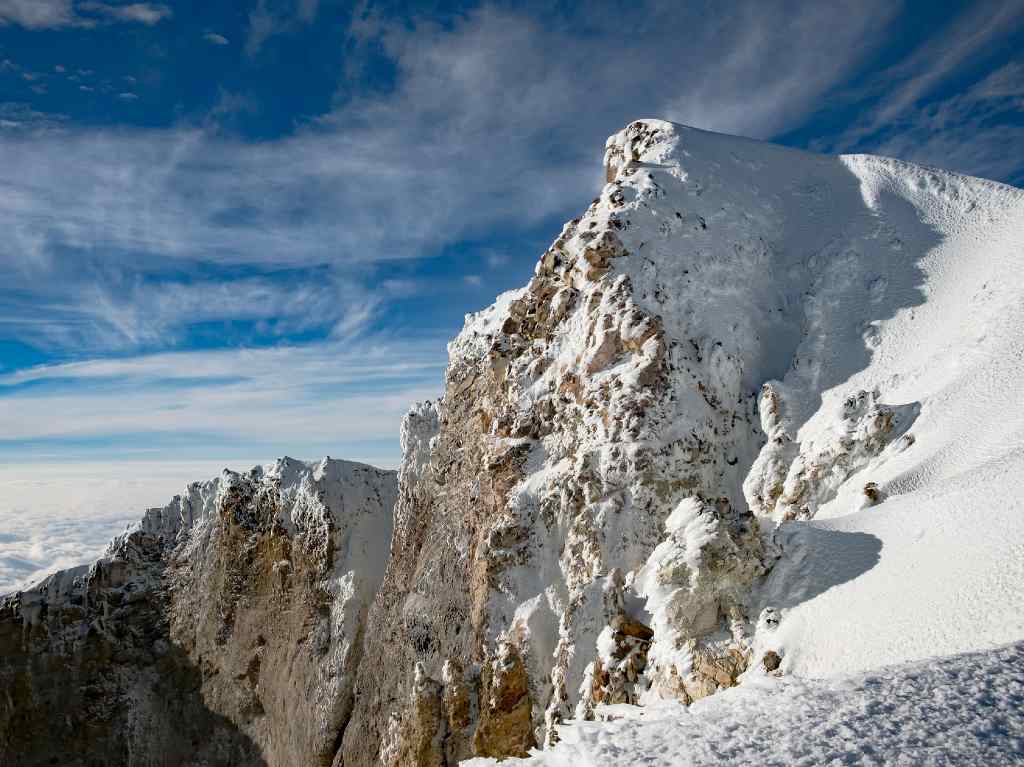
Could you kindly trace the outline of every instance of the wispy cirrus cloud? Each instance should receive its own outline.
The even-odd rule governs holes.
[[[496,158],[484,156],[479,173],[493,172],[489,179],[479,175],[459,182],[449,164],[469,160],[456,142],[423,146],[410,153],[408,128],[375,123],[371,116],[345,110],[283,141],[251,145],[193,129],[151,132],[98,131],[0,142],[0,184],[3,196],[0,220],[12,236],[0,244],[0,253],[10,261],[41,261],[58,256],[61,248],[104,249],[112,260],[125,251],[221,263],[361,263],[419,256],[516,215],[522,223],[534,222],[548,214],[546,204],[556,192],[552,185],[569,183],[578,191],[596,176],[594,150],[587,165],[535,159],[518,168],[503,168]]]
[[[992,0],[970,4],[963,12],[951,18],[943,30],[924,41],[894,65],[881,72],[851,94],[838,93],[839,97],[863,99],[877,95],[877,99],[842,133],[814,141],[813,148],[829,151],[866,151],[939,166],[975,175],[1020,181],[1024,172],[1024,160],[1019,153],[1006,153],[1007,147],[1024,146],[1024,125],[1021,93],[1024,89],[1024,58],[1019,55],[1005,63],[999,58],[993,67],[987,58],[1024,26],[1024,3],[1019,0]],[[964,79],[965,71],[974,84],[943,90],[950,79]]]
[[[222,323],[246,323],[249,333],[237,332],[242,339],[252,335],[273,340],[317,330],[321,336],[348,337],[366,328],[381,304],[399,295],[408,295],[408,289],[385,281],[371,288],[342,278],[328,270],[220,280],[139,279],[118,272],[90,273],[45,288],[17,291],[9,289],[0,295],[0,328],[14,329],[20,339],[41,348],[57,351],[72,348],[85,352],[173,347],[186,340],[192,327],[221,322],[220,334],[226,342],[231,330]]]
[[[66,129],[68,124],[68,117],[62,114],[41,112],[32,108],[28,104],[16,102],[0,103],[0,141],[5,133],[9,136],[16,132],[35,136],[62,131]]]
[[[71,0],[0,0],[0,25],[14,24],[30,29],[49,29],[63,27],[89,27],[106,22],[132,22],[152,26],[173,15],[172,10],[165,4],[144,2],[117,4],[86,0],[76,3]]]
[[[952,75],[970,58],[984,53],[985,49],[1014,30],[1020,23],[1020,15],[1024,7],[1019,0],[998,0],[972,4],[965,12],[951,20],[943,32],[926,41],[897,64],[878,74],[876,87],[884,88],[884,94],[878,103],[837,139],[838,145],[852,146],[889,124],[906,116],[907,112],[914,109],[946,78]]]
[[[134,457],[146,454],[171,458],[182,448],[226,455],[262,453],[270,456],[285,452],[306,456],[344,451],[345,457],[390,465],[396,463],[398,424],[411,402],[437,396],[441,390],[444,340],[437,337],[400,340],[353,340],[257,349],[229,349],[177,352],[41,366],[0,376],[0,406],[3,410],[0,449],[4,464],[66,454],[85,442],[103,445],[103,453]]]
[[[173,15],[171,8],[164,4],[152,3],[132,3],[121,5],[86,0],[77,4],[77,10],[117,21],[141,23],[148,26],[152,26]]]
[[[17,24],[30,29],[51,28],[75,24],[76,19],[71,0],[0,0],[0,24]]]
[[[340,266],[430,255],[455,242],[497,230],[520,230],[570,213],[600,185],[600,150],[606,135],[640,114],[660,114],[708,128],[765,135],[798,121],[810,102],[864,54],[864,24],[853,21],[826,43],[813,34],[822,12],[809,7],[783,17],[752,3],[739,7],[750,31],[737,36],[732,26],[704,21],[700,15],[650,3],[635,35],[621,35],[621,17],[607,10],[588,11],[593,34],[577,35],[579,17],[540,19],[486,5],[443,27],[427,20],[392,22],[366,14],[352,28],[351,46],[383,50],[396,69],[394,89],[350,94],[329,113],[280,140],[250,143],[194,127],[163,130],[74,130],[64,135],[0,140],[0,225],[9,234],[0,244],[0,257],[20,270],[62,268],[74,252],[104,253],[107,260],[137,260],[137,255],[238,264],[330,264]],[[692,72],[711,54],[728,64],[697,77],[664,78],[663,71]],[[751,99],[775,80],[795,81],[804,74],[804,87],[775,88],[770,99]],[[889,5],[878,1],[872,23],[884,23]],[[291,14],[312,16],[316,4],[291,6]],[[757,41],[770,61],[743,53]],[[690,44],[681,47],[675,42],[684,31]]]
[[[937,165],[984,177],[1004,177],[1019,184],[1024,182],[1024,154],[1006,150],[1013,147],[1024,147],[1024,62],[1010,62],[962,92],[915,109],[893,134],[884,139],[877,148],[877,152],[921,163]]]
[[[248,18],[248,27],[244,49],[247,56],[254,57],[268,40],[276,35],[288,33],[314,21],[319,9],[319,0],[257,0],[257,4],[250,12]]]

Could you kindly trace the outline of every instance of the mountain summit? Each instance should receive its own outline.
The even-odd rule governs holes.
[[[1018,490],[1024,459],[1024,192],[1008,186],[878,157],[817,155],[655,120],[640,120],[610,138],[605,151],[606,185],[581,217],[566,224],[525,286],[471,316],[450,346],[443,398],[413,406],[402,425],[403,462],[397,476],[347,462],[289,463],[200,485],[117,540],[94,567],[61,574],[0,604],[0,680],[11,693],[0,699],[0,758],[20,763],[228,764],[445,765],[467,758],[570,754],[582,723],[689,704],[732,687],[722,701],[811,680],[991,648],[1024,639],[1024,522]],[[620,723],[590,732],[626,733]],[[985,659],[966,666],[990,673]]]

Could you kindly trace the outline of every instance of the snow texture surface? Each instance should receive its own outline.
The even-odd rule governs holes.
[[[794,767],[818,765],[997,765],[1024,764],[1024,675],[1024,643],[996,650],[880,669],[873,673],[823,680],[779,679],[763,677],[686,706],[667,702],[649,707],[609,706],[602,713],[608,720],[562,726],[562,743],[532,758],[503,761],[506,766],[589,767],[600,765],[642,765],[646,767],[681,767],[714,764],[750,764]],[[482,767],[493,762],[476,758],[462,763],[468,767]]]

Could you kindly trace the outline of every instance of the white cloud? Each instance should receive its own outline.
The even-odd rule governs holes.
[[[37,385],[1,393],[0,432],[9,450],[26,441],[112,437],[119,434],[153,434],[152,446],[161,448],[160,438],[189,430],[207,434],[210,445],[229,443],[288,445],[323,445],[358,440],[381,440],[394,444],[400,418],[412,401],[438,395],[442,385],[443,339],[353,340],[271,348],[179,352],[43,366],[0,376],[0,388],[32,383]]]
[[[193,130],[86,132],[57,141],[0,146],[0,180],[7,196],[0,222],[10,235],[1,246],[7,258],[23,261],[69,246],[239,262],[353,262],[422,255],[461,238],[502,226],[526,227],[575,207],[599,186],[601,146],[606,135],[636,116],[658,112],[705,127],[762,134],[797,123],[816,93],[862,53],[862,28],[853,22],[826,42],[791,38],[811,25],[798,15],[758,14],[752,4],[745,20],[759,23],[762,58],[729,53],[731,30],[682,13],[656,13],[641,34],[619,34],[617,19],[597,19],[606,35],[573,36],[571,26],[549,25],[490,8],[477,11],[447,30],[425,23],[376,27],[398,71],[397,87],[391,93],[355,97],[287,139],[250,145]],[[810,76],[804,89],[783,89],[766,100],[750,99],[769,82],[801,72]],[[686,76],[708,60],[729,61],[721,77],[715,67],[701,66],[701,78]],[[717,108],[705,106],[711,92],[717,93]],[[873,23],[885,20],[881,2]]]
[[[999,139],[998,135],[972,135],[972,131],[966,129],[954,139],[951,135],[940,135],[936,131],[942,129],[934,120],[934,112],[943,108],[928,105],[929,97],[968,62],[975,66],[984,60],[986,53],[1017,27],[1021,12],[1021,0],[994,0],[972,4],[958,16],[953,17],[940,33],[928,39],[895,65],[876,75],[873,82],[850,96],[863,97],[866,93],[880,96],[878,102],[835,139],[817,142],[815,146],[832,151],[902,151],[901,158],[911,160],[928,156],[931,162],[947,167],[941,153],[904,152],[923,140],[936,142],[948,149],[954,141],[964,142],[957,152],[990,152],[995,148],[982,142]],[[980,163],[971,172],[1005,176],[1009,168]],[[959,93],[945,101],[965,104]],[[876,136],[887,133],[897,134],[880,142]]]
[[[507,253],[491,250],[487,250],[484,254],[484,260],[489,269],[497,269],[507,264],[510,259]]]
[[[152,26],[172,16],[172,10],[164,4],[143,2],[118,5],[89,0],[73,5],[72,0],[0,0],[0,25],[15,24],[31,29],[57,28],[70,26],[91,27],[102,21],[139,23]]]
[[[203,36],[203,39],[208,42],[215,45],[228,45],[229,41],[225,36],[208,30]]]
[[[997,70],[961,93],[914,109],[908,109],[898,129],[879,144],[877,152],[927,164],[931,164],[983,177],[1009,177],[1019,183],[1024,180],[1024,156],[1006,151],[1007,147],[1024,146],[1024,120],[999,120],[1001,116],[1024,113],[1024,64],[1012,62]]]
[[[73,11],[71,0],[0,0],[0,25],[9,24],[16,24],[32,29],[49,28],[69,25],[75,23],[76,17]]]
[[[28,104],[13,102],[0,102],[0,139],[4,132],[25,134],[36,136],[48,133],[62,132],[66,127],[68,118],[64,115],[49,113],[43,113],[33,109]]]
[[[130,92],[122,92],[118,94],[118,98],[122,100],[129,101],[134,101],[138,99],[137,94]]]
[[[9,233],[0,243],[0,257],[9,266],[54,266],[59,253],[67,247],[116,254],[138,254],[226,263],[297,264],[331,263],[348,265],[424,255],[464,237],[507,223],[526,227],[585,197],[598,178],[600,147],[595,139],[585,163],[576,155],[560,161],[534,157],[510,136],[510,152],[522,162],[508,165],[476,136],[469,145],[446,141],[418,143],[411,123],[397,124],[371,101],[365,114],[355,107],[276,143],[249,145],[194,130],[154,132],[90,132],[30,141],[0,141],[0,226]],[[456,175],[468,163],[474,165],[472,172]]]
[[[266,40],[280,32],[285,22],[270,12],[265,0],[259,0],[257,6],[249,14],[249,25],[244,49],[247,56],[253,57],[259,52]]]
[[[337,338],[346,338],[364,331],[389,300],[411,296],[415,289],[407,282],[383,281],[368,287],[356,278],[346,278],[332,270],[320,269],[229,279],[142,279],[129,269],[106,268],[77,272],[68,264],[61,280],[41,285],[27,284],[23,290],[13,275],[6,291],[0,292],[0,332],[4,331],[38,348],[61,352],[72,348],[81,354],[97,350],[130,350],[137,347],[170,348],[186,340],[190,329],[202,323],[248,322],[252,329],[239,328],[238,341],[251,337],[278,338],[311,331],[327,332]],[[228,341],[229,328],[220,331]]]
[[[154,25],[165,19],[170,18],[173,14],[172,10],[166,5],[153,3],[132,3],[124,5],[116,5],[100,2],[87,1],[78,3],[77,10],[92,13],[117,21],[139,23],[149,26]]]
[[[248,19],[249,23],[244,49],[247,56],[252,57],[257,55],[267,40],[274,36],[288,33],[314,21],[319,9],[319,0],[257,0],[256,7],[250,11]]]

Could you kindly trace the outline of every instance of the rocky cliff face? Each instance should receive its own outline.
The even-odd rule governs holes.
[[[597,716],[602,704],[697,699],[734,684],[750,668],[778,674],[782,660],[772,638],[782,616],[760,585],[784,552],[776,523],[809,519],[856,484],[857,508],[877,503],[887,492],[869,474],[912,446],[919,403],[894,399],[898,378],[855,383],[880,341],[880,325],[921,302],[917,260],[938,241],[938,215],[972,208],[976,187],[930,171],[876,158],[819,156],[645,119],[610,138],[605,154],[606,185],[581,217],[568,223],[537,265],[532,281],[473,316],[451,344],[443,397],[414,406],[402,424],[403,461],[397,477],[358,464],[281,462],[271,469],[200,484],[118,540],[94,568],[64,574],[2,603],[0,678],[11,692],[0,700],[0,755],[30,755],[25,764],[72,752],[107,755],[114,764],[451,765],[468,756],[512,756],[555,742],[561,721]],[[939,201],[927,216],[907,214],[911,180],[917,196]]]
[[[227,472],[212,481],[194,484],[164,508],[150,510],[140,524],[112,542],[105,556],[92,566],[58,574],[33,589],[4,599],[0,608],[0,758],[4,764],[145,765],[331,764],[352,707],[354,672],[362,657],[365,614],[384,573],[396,486],[395,474],[359,464],[326,459],[315,466],[287,459],[243,475]]]
[[[555,741],[560,721],[591,717],[599,704],[669,697],[688,702],[734,684],[753,662],[774,672],[780,659],[764,636],[778,623],[778,612],[758,596],[757,585],[782,553],[771,535],[777,520],[810,519],[850,478],[910,445],[917,403],[886,403],[883,391],[851,389],[844,383],[869,360],[880,322],[917,302],[915,257],[937,242],[936,232],[906,211],[899,194],[904,165],[875,158],[828,158],[645,119],[610,138],[605,154],[606,186],[581,217],[568,223],[538,264],[531,282],[468,320],[451,346],[444,397],[413,409],[403,428],[406,450],[390,569],[369,617],[370,630],[392,649],[387,659],[360,666],[356,709],[343,743],[344,764],[450,764],[469,754],[512,756]],[[883,491],[866,481],[862,505],[876,502]],[[432,743],[413,760],[403,743]],[[943,179],[923,173],[921,183],[940,185]]]
[[[345,734],[345,764],[387,763],[399,743],[424,725],[403,718],[399,702],[416,690],[442,700],[457,691],[473,714],[464,722],[440,715],[430,725],[443,745],[432,764],[448,763],[470,754],[511,755],[553,740],[555,725],[608,698],[637,699],[648,685],[636,685],[648,662],[644,592],[664,591],[662,580],[708,579],[695,600],[675,599],[672,609],[694,615],[671,639],[655,636],[659,689],[694,698],[732,683],[747,663],[742,602],[746,586],[770,565],[755,518],[744,510],[739,487],[762,441],[747,363],[732,342],[742,329],[726,326],[722,335],[705,332],[708,322],[688,322],[700,308],[699,260],[662,252],[672,244],[701,241],[714,217],[699,205],[665,201],[665,188],[680,183],[681,168],[659,163],[669,157],[679,138],[668,123],[637,123],[611,139],[606,157],[609,183],[582,217],[567,224],[525,289],[502,296],[493,307],[471,318],[451,346],[445,397],[411,413],[403,427],[409,449],[403,467],[391,567],[370,617],[371,630],[397,649],[402,662],[369,662],[360,668],[355,725]],[[708,527],[707,539],[679,541],[694,566],[704,545],[714,538],[723,549],[708,568],[646,562],[665,535],[666,517],[685,499],[691,499]],[[442,684],[428,688],[411,683],[414,664]],[[746,245],[763,260],[769,246],[755,236]]]

